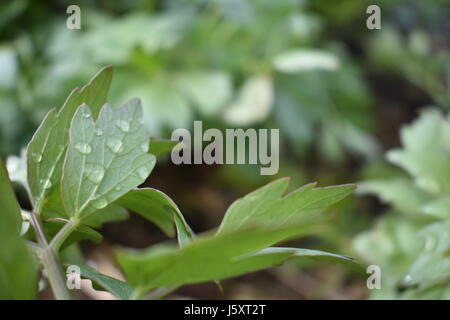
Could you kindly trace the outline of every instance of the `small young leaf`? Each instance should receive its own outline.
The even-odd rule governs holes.
[[[126,300],[130,299],[133,291],[132,287],[127,283],[123,281],[110,277],[99,272],[93,268],[85,265],[79,265],[81,277],[89,279],[93,282],[93,286],[96,288],[101,288],[109,292],[119,299]]]
[[[64,166],[61,187],[63,204],[69,214],[74,217],[83,217],[105,207],[145,181],[155,165],[155,156],[147,153],[149,139],[142,122],[142,110],[139,99],[132,99],[121,108],[114,111],[107,104],[102,108],[97,122],[95,122],[88,106],[82,105],[77,111],[73,119],[70,134],[70,141]]]
[[[37,272],[34,261],[19,234],[21,226],[21,214],[19,205],[10,182],[8,178],[8,174],[0,158],[0,201],[2,208],[0,211],[0,299],[35,299],[37,290]]]
[[[59,112],[54,108],[50,110],[34,135],[27,148],[28,178],[28,182],[33,199],[33,204],[36,209],[37,213],[40,213],[46,197],[58,184],[61,176],[63,162],[69,139],[69,129],[71,121],[78,107],[83,103],[89,104],[95,117],[97,116],[101,107],[106,101],[112,77],[112,70],[111,66],[107,66],[100,71],[87,85],[80,90],[78,88],[72,91]]]
[[[175,203],[165,194],[158,190],[150,188],[146,188],[144,189],[137,189],[131,191],[115,202],[119,205],[132,210],[158,225],[168,236],[173,237],[174,235],[174,225],[176,226],[178,237],[178,241],[181,246],[192,241],[195,237],[194,233],[186,222],[182,214]]]

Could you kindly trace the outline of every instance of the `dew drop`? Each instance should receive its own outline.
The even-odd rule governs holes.
[[[83,154],[87,154],[91,153],[91,146],[89,144],[85,143],[78,143],[75,145],[75,149],[79,152]]]
[[[116,125],[121,131],[125,132],[129,132],[130,128],[130,124],[126,121],[124,120],[116,120]]]
[[[138,168],[136,172],[138,176],[142,179],[146,179],[148,177],[149,173],[149,172],[148,168],[144,167],[139,167],[141,168]]]
[[[92,182],[97,184],[101,182],[103,178],[105,173],[104,169],[101,165],[93,164],[88,164],[86,167],[85,173],[87,178]]]
[[[96,136],[102,136],[103,134],[103,130],[101,129],[97,129],[95,132]]]
[[[51,188],[52,184],[50,180],[48,179],[41,179],[40,182],[42,186],[44,189],[48,189]]]
[[[115,191],[120,191],[122,188],[120,185],[115,187]]]
[[[119,153],[123,150],[123,146],[122,141],[121,141],[117,139],[111,139],[106,142],[107,147],[113,152],[115,153]]]
[[[149,149],[149,144],[147,143],[142,143],[140,147],[143,152],[147,153]]]
[[[39,153],[32,153],[32,158],[34,162],[39,163],[42,161],[42,155]]]
[[[91,117],[91,113],[87,110],[86,109],[83,113],[83,117],[86,118],[90,118]]]
[[[99,196],[92,201],[92,206],[97,209],[101,209],[107,206],[107,202],[105,198],[103,196]]]

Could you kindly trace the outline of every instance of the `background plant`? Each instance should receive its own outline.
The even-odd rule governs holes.
[[[66,10],[71,1],[46,2],[17,0],[0,2],[0,153],[5,157],[10,154],[18,156],[51,106],[61,106],[71,88],[82,83],[104,65],[114,63],[116,77],[108,100],[113,107],[136,96],[141,97],[145,124],[152,136],[168,138],[172,127],[190,126],[193,119],[202,120],[207,128],[245,127],[279,128],[281,135],[280,173],[275,177],[261,177],[257,166],[175,166],[158,156],[158,168],[143,185],[163,191],[176,201],[195,230],[206,231],[219,225],[227,208],[236,199],[261,186],[284,176],[292,176],[292,187],[316,180],[325,185],[398,175],[398,171],[380,161],[383,152],[400,146],[398,131],[402,125],[412,122],[425,106],[432,104],[444,110],[448,107],[448,6],[445,0],[394,0],[378,1],[382,11],[382,31],[370,31],[365,27],[366,9],[372,1],[344,0],[333,6],[326,0],[240,1],[174,1],[136,0],[124,2],[79,1],[82,11],[82,30],[70,31],[65,28]],[[303,299],[365,298],[368,294],[364,276],[337,265],[305,259],[294,259],[284,266],[221,282],[223,293],[213,284],[190,285],[176,291],[172,297],[222,298]],[[116,209],[117,220],[101,224],[101,219],[95,219],[103,236],[88,232],[98,243],[82,241],[78,247],[68,246],[63,253],[74,259],[82,254],[104,273],[118,277],[112,252],[115,245],[143,248],[166,239],[164,234],[141,216]],[[352,249],[353,236],[369,228],[385,210],[376,197],[348,197],[331,208],[329,214],[334,223],[325,224],[323,232],[291,241],[289,245],[355,255]],[[15,184],[16,193],[23,208],[31,209],[26,192]],[[61,221],[51,224],[53,235],[61,226]],[[40,298],[48,297],[48,290],[42,290]],[[87,293],[92,298],[99,298],[98,293]],[[396,225],[409,219],[399,217]],[[165,142],[154,140],[152,147]]]
[[[396,175],[365,181],[360,184],[360,192],[376,194],[381,200],[389,205],[389,212],[378,220],[374,229],[361,234],[355,240],[354,245],[357,251],[368,263],[379,264],[383,272],[382,290],[374,290],[373,297],[378,298],[449,299],[449,259],[448,254],[450,246],[449,229],[449,176],[450,172],[449,151],[450,123],[447,115],[435,108],[424,110],[418,120],[402,129],[401,136],[403,148],[389,151],[386,156],[390,162],[403,169],[407,174],[400,172]]]

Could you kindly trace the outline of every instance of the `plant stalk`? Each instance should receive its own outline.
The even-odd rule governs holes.
[[[56,299],[61,300],[70,300],[71,296],[67,289],[62,270],[56,256],[54,252],[49,245],[44,234],[40,221],[35,212],[32,212],[31,215],[32,224],[36,232],[36,235],[38,242],[42,249],[40,258],[43,266],[48,278],[53,292]]]
[[[50,247],[53,251],[55,255],[57,255],[61,246],[63,243],[71,233],[75,230],[78,225],[78,220],[72,218],[63,226],[53,238],[50,243]]]

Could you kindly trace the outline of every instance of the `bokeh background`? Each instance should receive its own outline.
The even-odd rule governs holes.
[[[316,180],[321,186],[362,181],[375,177],[394,175],[397,169],[385,163],[384,152],[401,145],[399,135],[400,128],[418,117],[422,109],[431,104],[442,110],[450,108],[450,3],[446,0],[391,0],[377,1],[355,0],[211,0],[47,1],[16,0],[0,2],[0,156],[18,155],[50,107],[61,106],[70,90],[85,83],[104,65],[113,64],[114,77],[109,101],[115,107],[134,97],[142,98],[147,128],[153,137],[168,138],[174,128],[191,128],[194,120],[203,120],[204,127],[225,128],[280,128],[280,170],[276,176],[260,176],[259,166],[243,165],[172,165],[169,159],[161,159],[145,185],[158,188],[173,198],[196,233],[218,226],[227,208],[234,200],[276,178],[290,176],[294,187]],[[172,294],[171,298],[248,299],[362,299],[373,296],[366,288],[366,276],[342,266],[322,262],[304,261],[224,281],[222,293],[215,284],[202,284],[183,287]],[[294,245],[346,254],[365,261],[354,240],[358,234],[373,227],[386,212],[386,205],[373,196],[355,195],[331,209],[332,218],[323,234],[297,241]],[[85,242],[77,250],[94,262],[105,273],[121,277],[112,259],[112,248],[118,245],[141,248],[166,239],[158,229],[140,217],[131,214],[130,220],[106,224],[101,230],[105,240],[97,244]],[[368,30],[366,9],[372,3],[381,7],[382,30]],[[68,30],[66,9],[72,3],[81,7],[81,30]],[[102,298],[98,293],[84,292],[83,298]],[[39,295],[44,299],[52,297],[45,288]],[[383,238],[371,245],[383,247]]]

